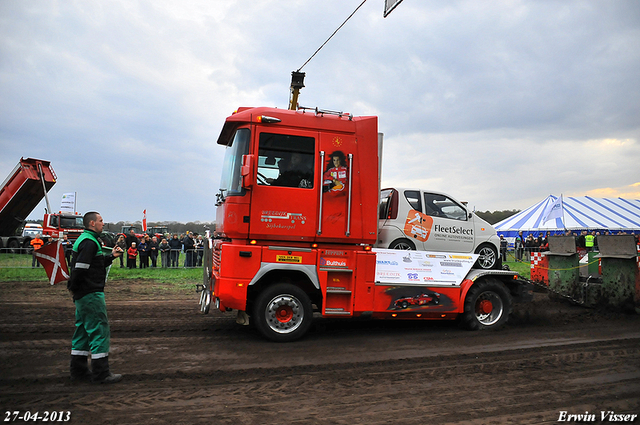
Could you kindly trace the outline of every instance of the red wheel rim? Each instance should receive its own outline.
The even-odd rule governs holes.
[[[292,320],[293,316],[293,310],[290,306],[286,305],[283,305],[278,308],[275,314],[277,320],[282,323],[286,323]]]
[[[492,312],[493,310],[493,305],[491,301],[484,299],[486,300],[481,300],[479,304],[478,305],[478,312],[482,314],[488,314]]]

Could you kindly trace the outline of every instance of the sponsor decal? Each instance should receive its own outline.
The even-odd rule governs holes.
[[[267,223],[271,223],[275,220],[284,220],[289,222],[294,225],[298,223],[305,224],[307,220],[307,217],[299,213],[294,213],[279,211],[267,211],[263,210],[261,213],[261,221]]]
[[[286,255],[278,255],[276,256],[276,260],[277,262],[296,263],[302,263],[302,257],[300,256]]]
[[[425,254],[425,257],[430,258],[445,259],[447,258],[446,255],[441,255],[429,254]]]
[[[346,256],[347,254],[347,252],[346,251],[334,250],[326,250],[323,252],[327,255],[332,256]]]
[[[429,237],[433,223],[433,219],[423,213],[416,210],[410,210],[405,221],[404,232],[407,235],[411,236],[416,239],[423,242],[429,239]]]
[[[382,271],[378,274],[381,278],[382,277],[389,279],[400,279],[401,277],[401,273],[397,272],[389,271]]]
[[[385,265],[398,266],[399,264],[399,263],[395,261],[381,260],[377,260],[377,264],[381,265]]]
[[[472,260],[474,258],[468,255],[449,255],[449,258],[454,259],[468,260]]]
[[[320,260],[320,264],[321,266],[340,267],[347,267],[347,261],[343,259],[327,259],[321,256]]]
[[[441,266],[446,267],[454,267],[459,268],[463,267],[462,264],[463,263],[457,262],[445,261],[441,261],[440,264]]]
[[[408,280],[411,281],[419,281],[419,275],[416,273],[408,273],[407,276]]]
[[[467,235],[473,235],[473,229],[471,228],[465,228],[461,226],[445,226],[437,225],[434,227],[434,231],[440,233],[454,234]]]
[[[447,269],[442,269],[441,272],[442,275],[454,275],[456,274],[452,271]]]

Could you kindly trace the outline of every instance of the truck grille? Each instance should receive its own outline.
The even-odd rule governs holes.
[[[221,247],[222,241],[220,240],[214,240],[213,247],[213,254],[212,269],[217,273],[219,273],[221,260]]]

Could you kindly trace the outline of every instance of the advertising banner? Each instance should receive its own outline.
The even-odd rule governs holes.
[[[478,254],[416,251],[380,249],[372,249],[376,254],[376,284],[383,284],[404,286],[408,285],[445,286],[453,286],[460,285],[464,278],[477,260]]]
[[[62,213],[69,213],[74,214],[76,211],[76,192],[70,193],[64,193],[62,196],[60,211]]]

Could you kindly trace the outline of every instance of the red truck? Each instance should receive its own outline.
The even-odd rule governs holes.
[[[21,158],[18,164],[8,176],[0,188],[0,236],[0,249],[16,253],[21,248],[29,248],[32,237],[22,235],[17,232],[22,226],[26,218],[46,195],[49,190],[56,182],[57,177],[49,161],[30,158]],[[44,213],[42,232],[44,237],[60,238],[65,232],[70,240],[75,240],[83,231],[82,217],[76,214]],[[51,211],[47,201],[47,211]]]
[[[471,270],[457,278],[453,277],[464,258],[471,264],[478,258],[475,254],[428,253],[413,251],[397,261],[383,259],[382,255],[397,253],[373,250],[378,230],[379,184],[382,137],[378,132],[378,119],[374,116],[357,117],[344,113],[309,109],[289,110],[259,107],[239,109],[226,119],[217,143],[226,147],[220,188],[217,197],[216,232],[205,246],[204,284],[199,286],[201,311],[207,314],[211,305],[223,312],[237,310],[239,323],[252,323],[267,339],[284,342],[298,339],[308,331],[314,311],[325,317],[348,318],[363,316],[384,319],[460,319],[470,329],[499,327],[507,321],[514,301],[531,295],[531,287],[512,272],[499,270]],[[430,302],[422,302],[421,294],[432,294]],[[435,270],[440,271],[441,277],[434,277]]]

